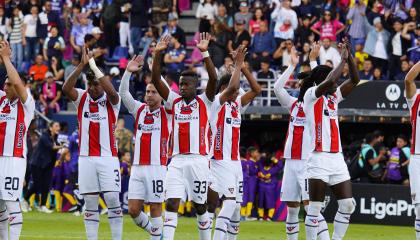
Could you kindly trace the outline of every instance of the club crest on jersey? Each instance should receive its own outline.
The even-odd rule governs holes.
[[[234,188],[228,188],[229,191],[232,195],[234,192]]]
[[[144,124],[153,124],[154,122],[154,118],[152,114],[146,114],[145,118],[144,119]]]
[[[10,114],[11,111],[10,106],[9,104],[6,104],[3,108],[1,112],[3,114]]]

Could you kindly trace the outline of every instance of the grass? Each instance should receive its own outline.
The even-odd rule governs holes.
[[[42,239],[46,240],[81,239],[85,239],[83,221],[83,217],[76,217],[67,213],[63,213],[43,214],[35,212],[24,214],[24,222],[21,239],[33,240]],[[415,236],[413,227],[400,227],[380,225],[367,225],[351,224],[345,240],[379,240],[414,239]],[[257,240],[286,239],[283,222],[257,222],[241,222],[241,229],[238,240]],[[198,235],[196,226],[196,222],[194,218],[185,218],[181,217],[179,221],[175,239],[189,240],[198,239]],[[144,231],[135,226],[131,219],[127,215],[124,218],[124,235],[123,239],[149,239]],[[101,216],[101,222],[99,232],[99,239],[111,239],[108,223],[106,216]],[[304,232],[304,224],[300,224],[301,233],[299,239],[305,239]],[[330,232],[332,229],[332,225],[330,225]]]

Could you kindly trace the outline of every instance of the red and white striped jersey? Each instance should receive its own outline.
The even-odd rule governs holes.
[[[284,150],[284,158],[289,159],[298,160],[307,159],[310,151],[310,147],[311,143],[310,139],[309,130],[307,126],[307,121],[305,113],[303,109],[303,103],[295,99],[291,106],[290,111],[290,117],[288,130]]]
[[[241,119],[241,115],[245,110],[241,104],[241,95],[233,102],[226,102],[220,106],[220,93],[215,98],[214,102],[219,102],[219,108],[213,110],[216,111],[211,113],[211,128],[213,133],[211,150],[212,158],[216,160],[231,160],[235,161],[240,160],[239,149],[240,135]]]
[[[136,113],[134,114],[135,118],[135,127],[134,131],[135,143],[134,158],[133,165],[162,165],[166,166],[168,158],[168,146],[170,130],[170,116],[163,106],[162,106],[151,113],[147,104],[138,102],[139,104]]]
[[[101,97],[95,101],[89,95],[88,91],[77,89],[78,97],[74,103],[77,109],[77,113],[79,128],[79,146],[80,156],[118,157],[117,144],[115,134],[116,122],[118,117],[120,106],[120,102],[114,106],[107,98],[106,93]]]
[[[420,92],[418,89],[416,93],[411,99],[406,98],[410,111],[411,120],[412,128],[412,139],[411,150],[411,154],[420,154],[420,133],[419,126],[418,126],[420,111],[419,113],[420,107],[419,109],[420,101]]]
[[[338,112],[338,105],[343,99],[340,88],[332,95],[316,97],[315,93],[317,86],[308,89],[304,97],[304,110],[308,124],[306,125],[309,127],[311,139],[311,147],[310,149],[316,152],[321,152],[338,153],[342,151],[339,127]]]
[[[214,105],[207,97],[204,93],[195,97],[196,98],[187,104],[182,97],[171,90],[166,103],[171,107],[172,116],[171,127],[172,131],[169,155],[174,156],[180,154],[197,154],[207,156],[209,149],[209,140],[208,136],[209,132],[209,114]]]
[[[28,89],[28,96],[25,103],[24,103],[18,98],[12,101],[6,98],[5,92],[0,91],[0,157],[9,157],[26,158],[27,152],[26,137],[27,139],[27,130],[33,118],[34,118],[35,102]]]

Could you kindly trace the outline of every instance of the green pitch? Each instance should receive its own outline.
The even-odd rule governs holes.
[[[24,215],[24,224],[21,239],[26,240],[35,240],[39,239],[48,240],[81,239],[85,239],[83,221],[83,216],[78,217],[65,213],[44,214],[33,212]],[[414,229],[409,227],[397,227],[378,225],[361,225],[351,224],[346,239],[347,240],[396,240],[415,239]],[[262,239],[266,240],[277,239],[283,240],[286,239],[284,231],[284,223],[270,222],[242,222],[240,231],[239,240],[255,240]],[[198,239],[196,223],[195,218],[188,218],[180,217],[175,239],[188,240]],[[124,239],[137,239],[141,240],[148,239],[147,235],[141,229],[137,228],[128,216],[124,217]],[[99,232],[99,239],[110,239],[110,232],[106,216],[101,216],[101,222]],[[300,239],[305,239],[304,234],[304,226],[302,223],[301,228]],[[330,225],[330,230],[332,229],[332,225]]]

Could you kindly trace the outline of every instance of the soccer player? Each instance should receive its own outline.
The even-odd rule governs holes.
[[[140,70],[143,63],[143,56],[135,56],[128,64],[120,85],[119,92],[123,102],[128,110],[135,118],[135,127],[134,133],[135,141],[134,158],[129,182],[128,203],[129,213],[133,219],[136,225],[144,229],[151,235],[151,239],[159,240],[161,236],[163,224],[162,213],[162,203],[164,200],[164,182],[168,157],[167,153],[170,129],[170,116],[161,104],[162,100],[153,84],[149,83],[146,88],[145,103],[135,100],[129,92],[129,81],[132,73]],[[151,217],[150,222],[146,213],[141,210],[145,202],[149,203]]]
[[[199,95],[196,94],[198,81],[196,74],[189,71],[182,72],[179,80],[180,92],[180,96],[166,87],[161,79],[160,59],[164,50],[168,47],[171,37],[167,35],[163,36],[155,48],[155,54],[152,66],[152,82],[160,95],[172,109],[172,118],[170,119],[172,126],[171,141],[169,153],[172,157],[165,180],[166,184],[166,210],[163,229],[163,239],[173,239],[177,225],[177,213],[180,201],[187,194],[189,199],[191,199],[197,212],[197,220],[200,239],[205,240],[209,240],[211,236],[210,221],[207,211],[206,203],[209,171],[207,158],[209,145],[208,135],[210,114],[214,106],[213,102],[216,91],[217,74],[207,51],[210,38],[210,35],[206,33],[200,33],[200,42],[196,45],[202,53],[205,65],[209,75],[209,80],[204,93]]]
[[[63,86],[63,92],[75,105],[77,109],[77,115],[79,127],[79,171],[78,180],[80,192],[84,197],[86,209],[84,215],[84,220],[87,238],[92,239],[98,239],[99,215],[98,208],[99,194],[102,192],[108,208],[108,216],[113,240],[122,238],[123,217],[119,198],[119,194],[121,187],[119,165],[115,134],[116,123],[120,107],[120,97],[109,80],[104,75],[97,66],[91,52],[87,48],[83,47],[82,58],[80,63],[65,82]],[[90,68],[86,74],[88,85],[88,90],[78,89],[74,87],[79,76],[87,64]]]
[[[286,233],[288,240],[297,240],[299,233],[299,220],[300,202],[303,201],[306,210],[309,203],[309,199],[306,175],[307,161],[310,149],[310,137],[305,114],[303,110],[303,98],[308,88],[312,86],[311,84],[303,81],[298,98],[290,96],[284,87],[286,83],[295,69],[299,61],[299,57],[297,56],[296,49],[293,48],[291,54],[291,63],[288,67],[278,79],[274,86],[274,92],[280,104],[289,110],[290,114],[290,118],[288,131],[284,149],[285,167],[283,177],[281,192],[281,200],[287,203]],[[319,223],[318,234],[319,240],[325,240],[329,239],[328,226],[321,213],[318,218]],[[315,42],[309,55],[310,65],[313,70],[317,65],[316,59],[319,55],[320,45]],[[303,72],[301,75],[310,74]]]
[[[0,56],[7,72],[7,76],[4,87],[4,91],[0,91],[0,178],[2,183],[0,186],[0,239],[15,239],[19,239],[22,227],[23,220],[21,210],[18,199],[22,195],[23,183],[25,178],[27,147],[27,131],[34,116],[35,102],[29,91],[25,87],[16,70],[11,61],[11,57],[12,53],[8,42],[2,41],[0,44]],[[8,230],[10,225],[10,238]]]
[[[262,90],[255,79],[249,71],[244,65],[244,58],[246,54],[246,47],[240,46],[234,54],[235,62],[235,69],[232,75],[228,74],[221,77],[218,86],[218,94],[215,98],[216,105],[220,105],[213,114],[210,123],[213,135],[212,138],[210,169],[211,170],[212,180],[209,187],[208,202],[208,208],[209,214],[214,215],[215,210],[220,197],[223,201],[223,205],[216,221],[214,236],[214,240],[223,240],[228,231],[234,239],[239,232],[240,210],[240,203],[242,202],[243,184],[242,168],[240,160],[239,147],[241,119],[241,114],[244,113],[245,108]],[[251,90],[239,96],[240,77],[241,71],[246,76],[251,87]]]
[[[417,123],[419,116],[420,92],[417,88],[415,83],[415,79],[419,76],[420,70],[420,62],[417,62],[410,70],[407,74],[405,80],[405,93],[407,102],[410,109],[412,129],[412,134],[411,155],[409,167],[410,185],[412,201],[415,206],[415,210],[416,218],[415,222],[416,238],[418,240],[420,240],[420,184],[419,180],[420,172],[420,150],[419,137],[420,131]]]
[[[310,142],[312,154],[309,156],[307,167],[309,191],[309,197],[310,201],[305,222],[307,240],[313,240],[317,239],[319,224],[319,216],[324,201],[326,188],[329,186],[338,201],[338,210],[334,220],[334,230],[332,239],[336,240],[343,239],[349,225],[350,216],[355,211],[355,202],[352,196],[352,192],[349,172],[342,153],[338,117],[338,104],[346,97],[347,97],[360,81],[357,71],[357,67],[350,53],[350,43],[346,38],[341,45],[341,61],[339,65],[331,71],[331,68],[321,65],[312,70],[311,74],[304,80],[317,85],[308,89],[304,96],[303,110],[306,115],[307,125],[310,131]],[[341,75],[346,62],[348,63],[350,72],[350,79],[343,82],[338,88],[337,83]]]

